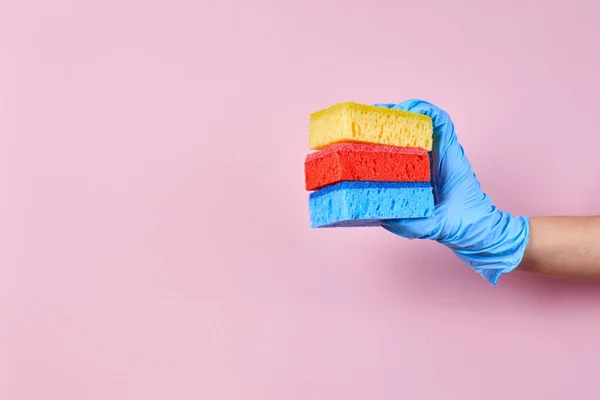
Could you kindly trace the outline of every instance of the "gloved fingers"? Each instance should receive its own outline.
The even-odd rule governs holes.
[[[430,239],[435,240],[440,236],[441,228],[441,220],[434,216],[435,217],[423,218],[411,218],[401,219],[385,220],[381,222],[381,226],[385,229],[399,236],[409,239]]]
[[[396,104],[394,103],[376,103],[372,106],[387,108],[392,108],[396,106]]]

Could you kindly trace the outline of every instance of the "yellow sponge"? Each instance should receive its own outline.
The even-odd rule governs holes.
[[[309,147],[313,150],[320,150],[335,143],[346,142],[380,144],[401,147],[409,147],[420,148],[428,151],[432,150],[433,134],[432,120],[426,115],[376,106],[367,105],[350,102],[345,102],[334,105],[310,115],[309,140]]]

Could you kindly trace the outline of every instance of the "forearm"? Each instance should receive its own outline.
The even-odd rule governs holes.
[[[564,277],[600,281],[600,217],[531,217],[530,222],[530,238],[519,270]]]

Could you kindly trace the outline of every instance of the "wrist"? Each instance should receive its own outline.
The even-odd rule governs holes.
[[[522,262],[529,239],[530,232],[529,225],[529,218],[522,216],[513,216],[507,212],[501,211],[492,206],[488,211],[481,216],[478,220],[463,227],[464,231],[463,240],[445,243],[461,260],[495,286],[500,276],[514,270]]]

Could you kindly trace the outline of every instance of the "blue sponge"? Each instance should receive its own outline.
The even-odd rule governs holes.
[[[314,192],[309,195],[309,210],[312,228],[327,227],[355,227],[378,226],[381,220],[404,218],[411,218],[428,217],[432,215],[434,204],[432,188],[429,182],[385,182],[363,181],[343,181]]]

